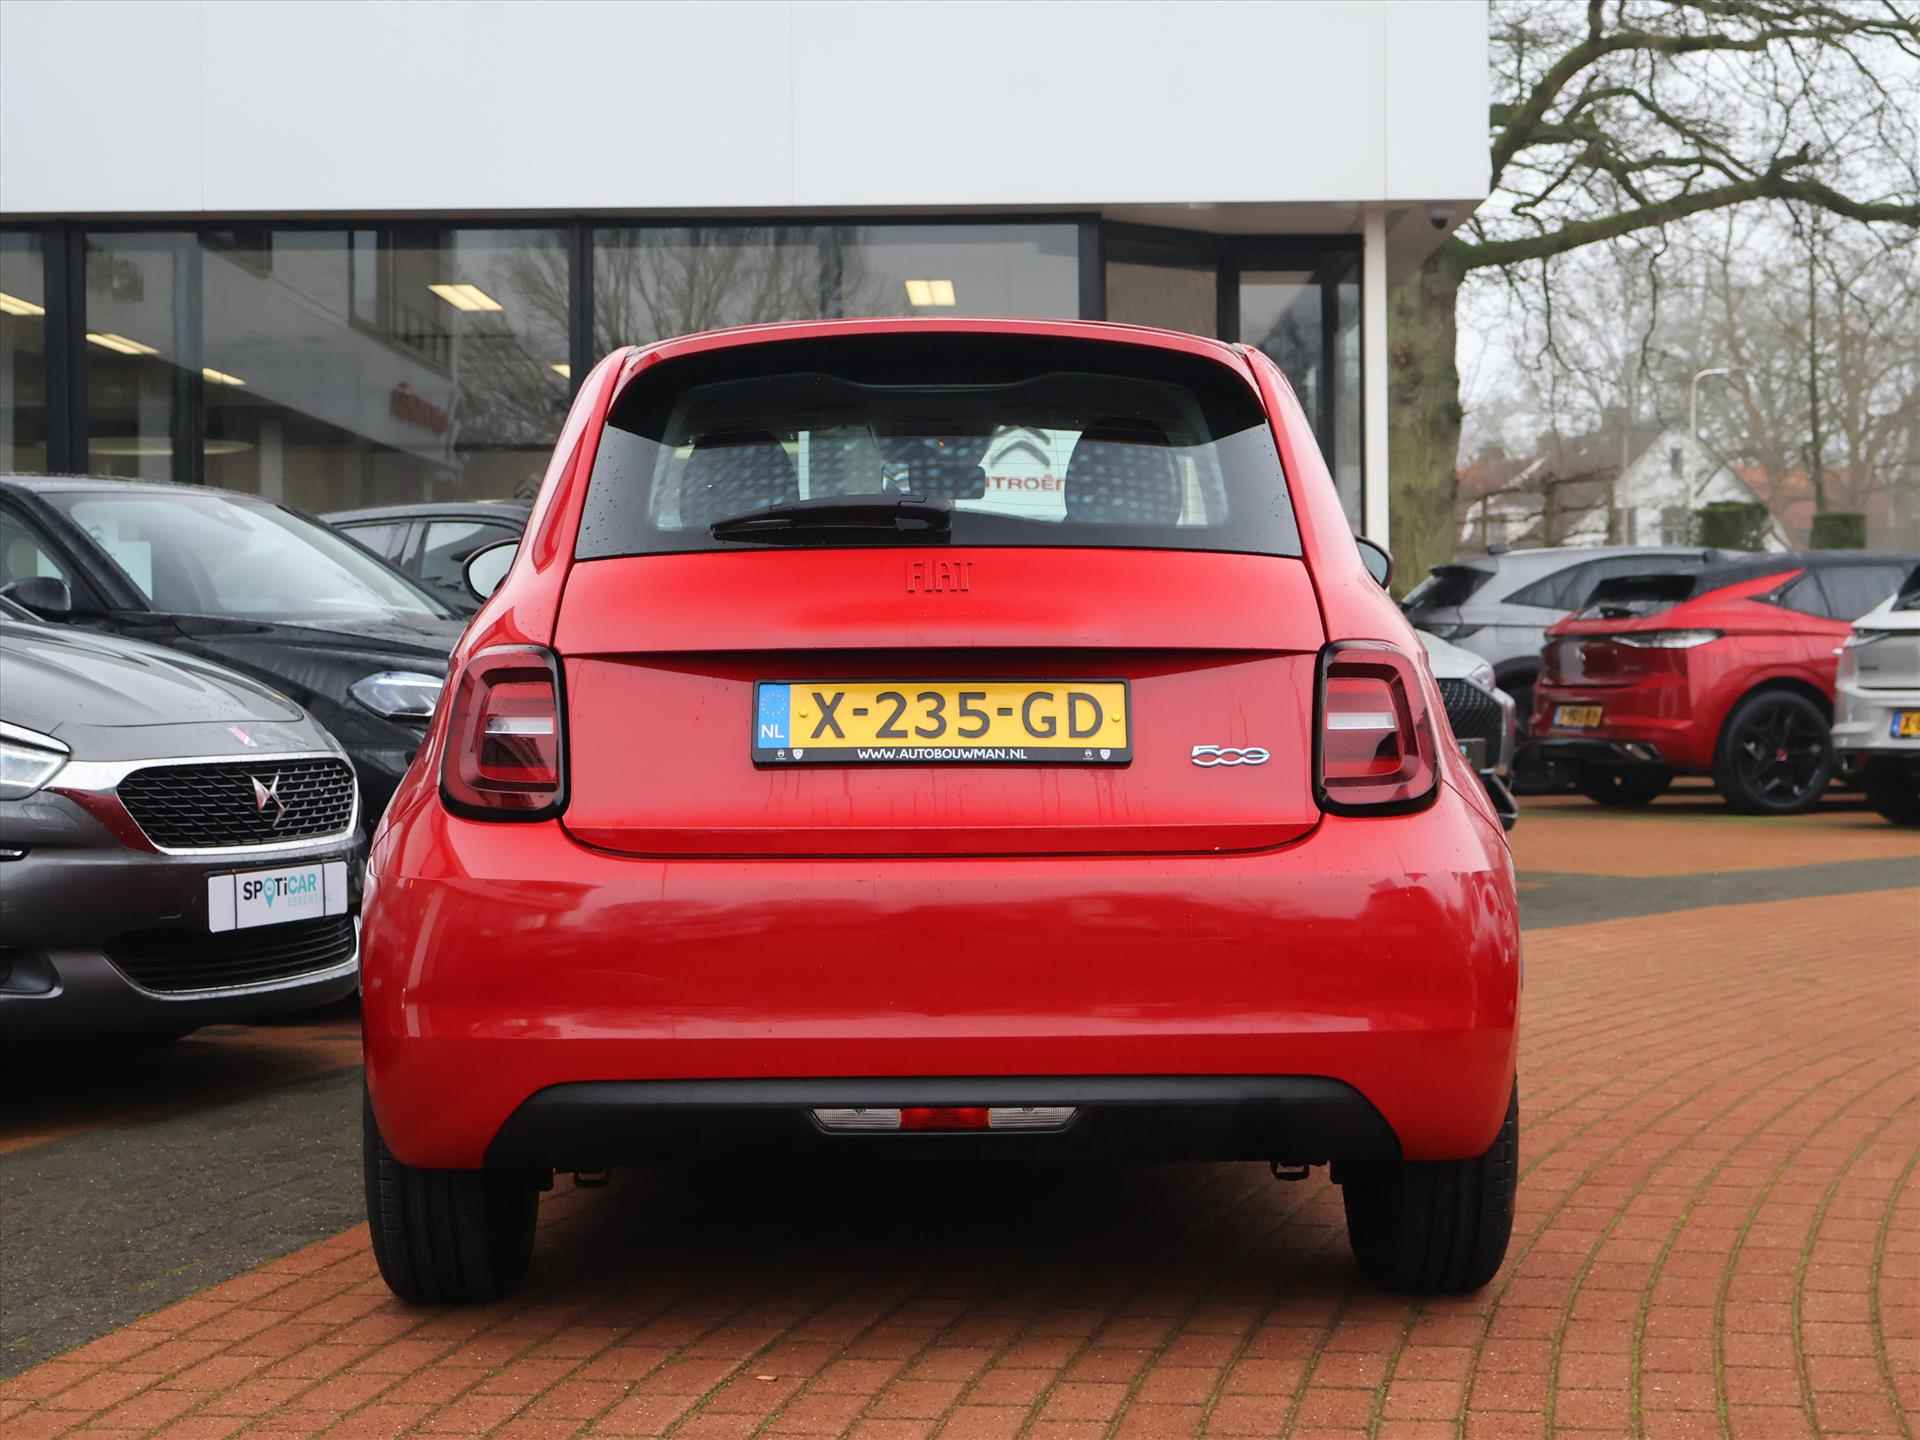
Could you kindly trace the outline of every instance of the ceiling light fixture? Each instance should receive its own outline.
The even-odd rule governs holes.
[[[548,366],[552,371],[564,379],[571,380],[571,366],[569,362],[553,362]]]
[[[909,279],[904,282],[909,304],[915,307],[952,307],[956,302],[955,289],[951,279]]]
[[[33,317],[42,316],[46,313],[44,307],[31,301],[0,291],[0,313],[20,317]]]
[[[230,386],[245,386],[247,382],[239,377],[210,367],[203,367],[202,373],[205,380],[211,383]]]
[[[113,332],[85,332],[88,342],[119,354],[139,356],[158,355],[158,351],[153,347]]]
[[[431,283],[427,288],[448,304],[459,310],[467,312],[498,312],[504,309],[503,305],[473,284],[463,282]]]

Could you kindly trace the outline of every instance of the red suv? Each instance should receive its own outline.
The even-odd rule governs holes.
[[[1300,404],[1259,351],[1171,333],[1089,323],[895,320],[750,327],[614,353],[583,384],[513,563],[456,648],[439,713],[373,844],[363,927],[366,1193],[377,1261],[394,1292],[412,1301],[480,1300],[515,1284],[529,1261],[537,1191],[552,1177],[693,1152],[1003,1155],[1269,1160],[1289,1179],[1331,1162],[1360,1263],[1379,1284],[1424,1292],[1477,1288],[1500,1264],[1512,1222],[1518,1121],[1514,1065],[1521,953],[1511,861],[1498,819],[1450,735],[1424,651],[1357,548]]]
[[[1664,792],[1677,774],[1710,775],[1729,806],[1748,814],[1792,814],[1812,808],[1833,774],[1835,762],[1831,733],[1838,654],[1854,619],[1893,594],[1916,557],[1854,552],[1757,556],[1689,572],[1603,581],[1582,610],[1549,628],[1531,722],[1536,756],[1577,766],[1582,792],[1604,805],[1642,805]]]

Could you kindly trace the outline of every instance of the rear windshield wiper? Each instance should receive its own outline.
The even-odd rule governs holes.
[[[709,533],[718,540],[797,544],[829,542],[852,543],[946,542],[950,534],[954,504],[949,498],[896,494],[879,494],[864,496],[829,496],[779,503],[713,522]]]

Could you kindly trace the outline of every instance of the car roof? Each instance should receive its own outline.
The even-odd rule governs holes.
[[[36,493],[85,493],[116,492],[170,494],[214,494],[237,501],[268,505],[279,503],[256,494],[213,486],[165,481],[131,480],[80,475],[0,474],[0,484]]]
[[[418,517],[450,516],[466,518],[510,518],[527,519],[532,502],[512,499],[481,499],[440,502],[417,502],[325,512],[318,517],[332,524],[366,521],[402,520]]]

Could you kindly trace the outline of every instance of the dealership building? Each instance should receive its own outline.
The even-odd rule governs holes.
[[[784,0],[632,4],[521,0],[368,3],[0,0],[0,471],[81,472],[228,486],[315,511],[402,502],[531,494],[578,380],[610,348],[738,322],[858,315],[1070,316],[1157,325],[1258,344],[1285,369],[1312,418],[1355,527],[1388,537],[1386,289],[1487,193],[1487,22],[1483,0],[1119,1]]]

